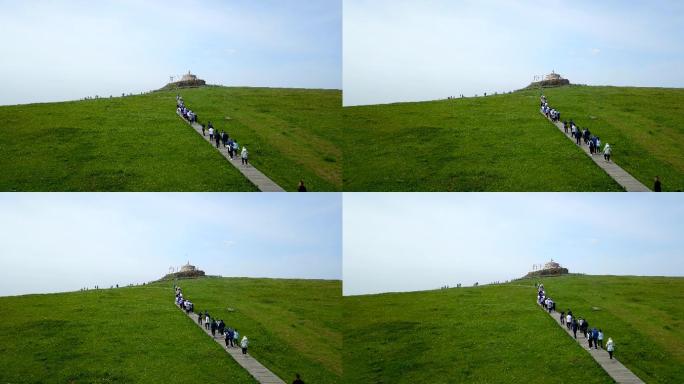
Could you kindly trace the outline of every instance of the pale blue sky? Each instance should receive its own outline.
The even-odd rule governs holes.
[[[0,33],[3,37],[3,51],[0,70],[3,75],[3,86],[0,92],[0,105],[77,99],[97,94],[107,96],[158,89],[168,81],[170,75],[179,75],[191,70],[211,84],[311,88],[341,88],[341,0],[144,0],[63,1],[31,0],[19,1],[0,0]]]
[[[684,87],[684,2],[678,0],[602,1],[578,0],[511,1],[507,0],[345,0],[343,19],[343,81],[345,105],[370,104],[438,99],[452,96],[502,92],[523,88],[532,81],[534,76],[556,71],[574,83],[594,85],[611,85]]]
[[[552,258],[568,268],[570,272],[591,274],[684,276],[684,194],[556,193],[394,193],[380,194],[348,193],[343,196],[343,244],[344,248],[343,289],[345,295],[435,289],[445,285],[485,283],[522,277],[536,264],[543,263]]]
[[[189,261],[211,275],[265,277],[341,279],[341,193],[316,194],[190,193],[118,194],[96,193],[0,194],[0,263],[2,267],[0,282],[0,296],[18,294],[77,290],[84,286],[142,283],[160,278],[173,266],[178,267]]]

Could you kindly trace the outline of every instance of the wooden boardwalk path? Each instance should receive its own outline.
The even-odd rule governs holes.
[[[241,159],[239,157],[239,153],[235,159],[231,159],[227,149],[221,144],[217,149],[228,161],[231,164],[236,168],[262,192],[285,192],[285,190],[253,166],[251,165],[242,165]],[[208,133],[205,137],[202,134],[202,129],[200,124],[196,123],[191,123],[186,120],[180,115],[178,115],[180,119],[189,125],[201,136],[213,146],[216,147],[209,139]]]
[[[628,192],[650,192],[651,190],[635,178],[612,161],[608,162],[604,160],[602,154],[592,155],[590,154],[588,145],[579,145],[583,150],[591,159]],[[542,115],[553,124],[575,144],[575,140],[571,134],[565,134],[564,128],[562,122],[554,122],[549,119],[543,114]]]
[[[254,377],[257,382],[264,384],[286,384],[285,382],[251,356],[250,354],[243,355],[240,347],[225,347],[224,337],[217,334],[217,336],[212,336],[211,331],[204,328],[204,326],[197,323],[197,314],[193,313],[186,314],[193,323],[200,327],[205,333],[215,341],[241,366]]]
[[[621,384],[643,384],[645,383],[615,358],[611,359],[610,360],[608,352],[603,349],[588,349],[588,343],[581,332],[577,331],[582,335],[576,341],[588,352],[616,383]],[[570,337],[574,338],[572,331],[567,329],[566,326],[560,323],[560,314],[555,311],[549,314],[554,320]],[[584,339],[585,343],[580,343],[580,339]]]

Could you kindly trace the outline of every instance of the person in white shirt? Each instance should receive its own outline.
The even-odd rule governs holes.
[[[242,340],[241,341],[241,346],[243,355],[246,354],[247,354],[248,344],[248,340],[246,336],[243,336]]]
[[[209,141],[212,141],[213,139],[214,131],[213,127],[210,127],[208,131],[209,133]]]
[[[606,143],[606,144],[603,151],[604,153],[604,159],[608,162],[610,162],[610,158],[612,153],[612,149],[610,146],[610,144]]]
[[[244,147],[243,145],[241,153],[242,164],[244,165],[248,165],[248,151],[245,145]]]

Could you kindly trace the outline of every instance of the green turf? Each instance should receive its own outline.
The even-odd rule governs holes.
[[[165,287],[137,287],[59,294],[0,297],[0,383],[188,383],[190,377],[203,382],[220,382],[253,383],[251,376],[232,360],[225,358],[225,352],[199,329],[193,326],[173,304],[173,289]]]
[[[659,175],[664,191],[684,191],[684,89],[575,86],[544,90],[551,105],[561,110],[563,119],[572,119],[581,127],[588,127],[590,131],[602,138],[602,143],[609,142],[613,148],[613,160],[649,188],[653,187],[654,176]]]
[[[0,298],[0,383],[185,383],[192,382],[215,383],[254,383],[253,379],[190,319],[174,305],[172,283],[165,282],[139,287],[45,295],[32,295]],[[339,319],[340,283],[299,280],[235,279],[203,279],[185,284],[199,299],[205,297],[220,301],[225,298],[237,310],[234,314],[237,323],[251,340],[251,352],[268,365],[292,364],[292,370],[312,362],[301,370],[314,377],[330,377],[328,372],[315,373],[314,356],[325,356],[323,366],[333,359],[330,345],[315,340],[311,330],[327,330],[332,339],[341,340],[337,325]],[[296,331],[293,342],[283,341],[280,337],[285,327]],[[270,296],[273,300],[266,302],[265,293],[280,292]],[[292,373],[288,371],[284,379],[289,380]]]
[[[175,114],[175,91],[161,91],[150,94],[120,98],[0,107],[0,191],[256,191],[255,187]],[[301,177],[315,190],[337,190],[341,189],[340,150],[333,144],[340,133],[339,122],[339,91],[210,87],[182,91],[189,98],[188,103],[201,117],[210,116],[212,111],[230,112],[232,121],[214,121],[218,128],[228,128],[240,143],[248,145],[255,165],[287,190],[295,190]],[[213,105],[225,101],[228,105]]]
[[[407,293],[343,297],[344,337],[343,363],[346,383],[414,383],[418,382],[445,383],[465,382],[472,383],[608,383],[612,381],[596,362],[545,313],[535,303],[535,288],[529,280],[510,284]],[[555,283],[547,279],[545,286],[560,305],[568,305],[565,297],[602,297],[603,318],[586,315],[590,322],[605,324],[604,331],[616,340],[618,357],[631,367],[639,363],[638,373],[656,370],[658,376],[646,376],[654,382],[681,382],[683,377],[681,356],[682,336],[681,332],[683,279],[634,278],[630,281],[625,278],[614,279],[599,277],[568,277]],[[571,306],[577,314],[583,313],[587,302],[579,301]],[[627,306],[632,302],[630,293],[639,292],[640,306]],[[643,342],[654,344],[630,352],[634,344]],[[600,294],[586,288],[600,286],[607,288]],[[639,324],[647,321],[652,332],[638,328]],[[629,354],[642,355],[642,361],[632,362]],[[631,313],[631,316],[618,315],[614,308]],[[670,339],[664,342],[656,339],[664,335]],[[615,301],[607,306],[605,300]],[[569,290],[564,297],[561,290]],[[625,291],[625,284],[632,287]]]
[[[309,191],[337,191],[342,189],[342,163],[341,92],[336,90],[269,89],[241,88],[211,88],[191,89],[180,91],[187,105],[199,114],[202,122],[211,121],[218,130],[224,129],[242,145],[246,145],[250,153],[250,162],[281,186],[287,190],[296,190],[300,178],[304,180]]]
[[[622,188],[539,114],[539,93],[533,89],[495,96],[426,102],[350,107],[343,108],[345,126],[343,179],[345,191],[616,191]],[[625,90],[624,96],[614,98],[608,104],[631,106],[634,115],[622,111],[618,116],[636,120],[635,129],[622,129],[621,136],[599,126],[595,128],[605,142],[618,144],[614,154],[616,162],[622,165],[627,159],[645,170],[643,182],[652,187],[652,174],[659,173],[667,188],[674,189],[682,178],[684,168],[673,166],[683,162],[682,116],[681,109],[683,91],[678,89],[653,91],[647,89],[588,87],[565,87],[546,91],[552,104],[561,110],[564,118],[573,114],[570,105],[587,93],[600,102],[587,104],[592,115],[604,116],[597,111],[608,93]],[[645,113],[650,104],[641,101],[653,96],[653,103],[665,98],[664,107],[651,114]],[[647,150],[624,150],[641,142]],[[638,132],[651,129],[649,142]],[[583,122],[580,112],[576,112],[578,124]],[[624,164],[627,171],[634,171],[629,164]],[[651,117],[657,113],[664,115],[658,119]],[[658,130],[648,124],[659,124]]]
[[[684,278],[596,276],[564,276],[534,280],[543,282],[549,295],[556,301],[558,309],[562,311],[570,308],[576,316],[584,317],[588,320],[591,327],[596,326],[604,331],[606,339],[611,336],[616,344],[615,356],[624,364],[647,383],[669,383],[684,382]]]
[[[208,310],[211,315],[223,320],[230,326],[238,329],[241,335],[246,335],[250,341],[250,354],[284,380],[293,381],[295,373],[300,373],[306,382],[323,384],[338,383],[342,375],[341,290],[341,281],[304,280],[229,279],[180,280],[184,293],[195,305],[197,311]]]

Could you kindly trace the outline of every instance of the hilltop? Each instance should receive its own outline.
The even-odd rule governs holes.
[[[508,94],[437,101],[351,107],[344,107],[345,130],[344,189],[351,191],[617,191],[623,189],[539,114],[539,90],[522,90]],[[660,175],[664,190],[684,190],[684,89],[570,86],[544,89],[552,107],[560,109],[562,119],[573,119],[581,127],[588,127],[613,147],[613,160],[647,186],[652,187],[654,176]]]
[[[0,336],[3,340],[0,344],[0,382],[27,383],[119,383],[142,382],[168,383],[207,382],[253,383],[251,376],[227,356],[225,352],[173,304],[173,282],[158,282],[144,286],[55,294],[0,297]],[[250,353],[266,366],[287,381],[298,371],[312,382],[325,383],[338,382],[341,374],[340,281],[230,278],[201,278],[180,281],[187,296],[193,300],[197,310],[208,310],[250,337]]]
[[[681,382],[684,377],[684,333],[680,324],[684,314],[684,278],[592,276],[566,275],[541,279],[525,279],[505,284],[431,291],[343,297],[344,337],[361,338],[363,342],[345,343],[343,358],[345,369],[345,382],[439,383],[476,382],[518,383],[524,382],[565,383],[571,382],[594,383],[613,382],[610,378],[574,340],[570,338],[535,304],[536,290],[533,283],[541,281],[561,311],[570,306],[574,313],[584,317],[616,341],[616,358],[648,383]]]
[[[241,144],[249,147],[251,163],[286,190],[296,190],[299,179],[304,179],[309,189],[315,191],[333,191],[341,189],[341,121],[340,116],[341,92],[336,90],[241,88],[209,86],[176,91],[159,91],[141,95],[67,102],[8,106],[0,107],[0,191],[256,191],[255,187],[175,114],[177,91],[182,94],[188,106],[195,111],[203,122],[210,120],[218,130],[224,129]]]

